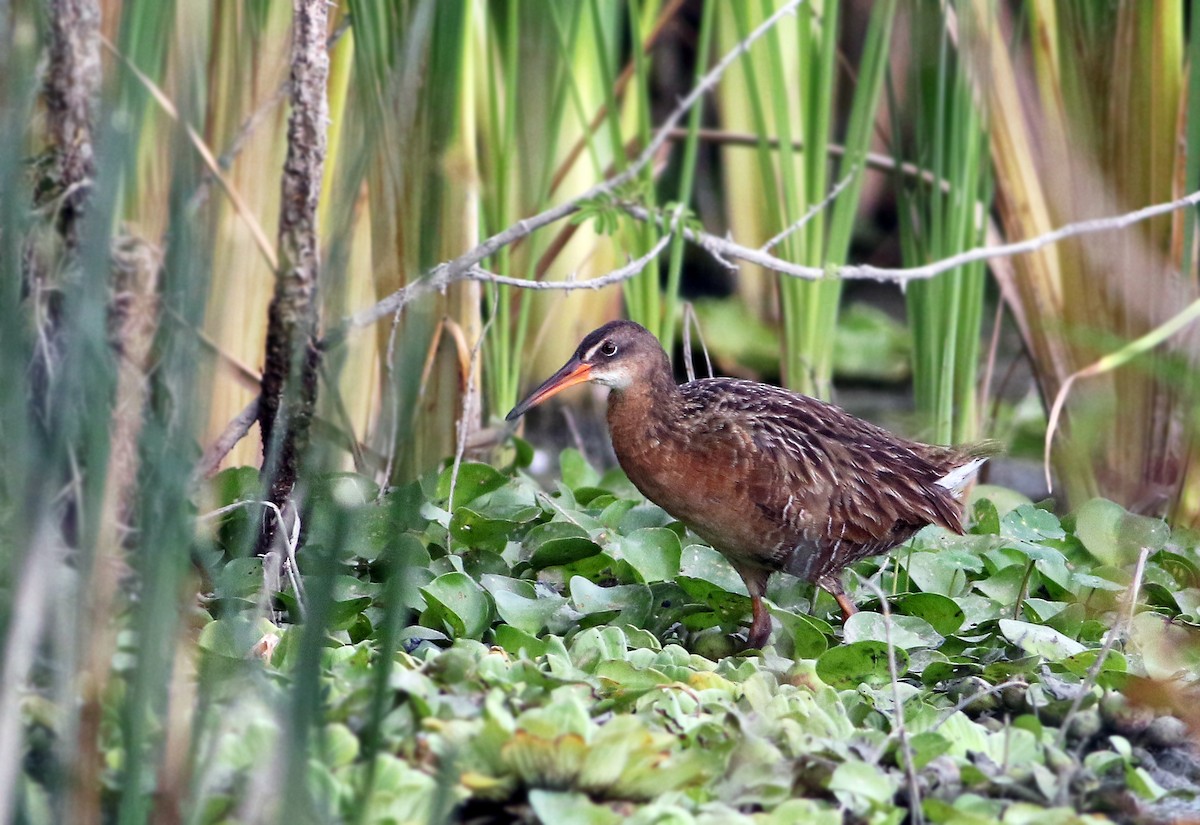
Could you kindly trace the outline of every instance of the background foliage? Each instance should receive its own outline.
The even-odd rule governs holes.
[[[172,0],[15,0],[0,6],[0,543],[0,818],[18,822],[759,821],[1078,821],[1094,812],[1165,819],[1194,804],[1197,780],[1182,719],[1194,723],[1198,607],[1196,441],[1195,236],[1191,210],[989,264],[1003,306],[995,307],[979,263],[908,287],[904,327],[841,299],[858,291],[834,277],[808,282],[708,255],[664,227],[702,229],[825,271],[845,261],[921,265],[987,242],[1023,240],[1077,219],[1118,214],[1198,190],[1195,9],[1182,2],[804,2],[738,55],[734,50],[784,2],[347,0],[330,9],[327,148],[319,204],[321,371],[313,438],[295,501],[301,522],[276,554],[254,555],[265,507],[256,430],[236,443],[217,476],[203,454],[259,393],[288,135],[293,4],[283,1],[185,3]],[[975,495],[970,536],[930,533],[849,575],[864,612],[840,626],[827,599],[791,581],[771,585],[774,644],[760,656],[729,656],[749,600],[721,557],[636,494],[624,478],[569,449],[547,462],[499,422],[529,381],[549,373],[587,329],[624,311],[674,348],[692,317],[722,373],[753,373],[828,397],[837,379],[913,375],[917,413],[907,431],[933,441],[1030,436],[1011,392],[994,402],[987,377],[1004,369],[983,318],[1010,316],[1033,369],[1033,428],[1066,389],[1051,454],[1063,512],[995,487]],[[554,205],[576,214],[500,245],[479,264],[518,283],[469,278],[432,289],[436,267]],[[519,288],[602,276],[663,245],[619,290]],[[676,104],[727,53],[736,59],[690,112]],[[669,113],[683,116],[649,164],[634,164]],[[368,324],[372,304],[405,288],[414,300]],[[582,204],[578,193],[628,169],[633,180]],[[728,300],[688,301],[704,282]]]

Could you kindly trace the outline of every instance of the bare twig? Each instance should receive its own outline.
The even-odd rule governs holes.
[[[479,245],[453,260],[437,266],[427,275],[351,317],[342,326],[357,327],[369,325],[391,315],[400,307],[422,294],[443,289],[450,284],[467,277],[483,261],[520,239],[543,227],[550,225],[577,212],[584,203],[609,194],[635,179],[655,157],[681,119],[701,97],[714,87],[722,75],[756,41],[769,31],[783,18],[794,13],[804,0],[789,0],[733,48],[712,68],[667,117],[644,149],[624,171],[593,186],[574,198],[521,221],[492,236]],[[554,288],[533,286],[534,282],[515,279],[511,285],[526,288]],[[335,330],[332,337],[336,340],[345,330]],[[487,281],[480,270],[474,277]]]
[[[865,264],[834,266],[824,268],[795,264],[772,255],[705,232],[681,228],[685,238],[719,259],[745,261],[788,276],[809,280],[832,278],[873,280],[899,283],[928,279],[971,263],[1026,254],[1077,236],[1122,229],[1155,217],[1200,204],[1200,190],[1178,199],[1110,217],[1075,222],[1035,237],[1012,243],[977,247],[923,266],[904,268],[881,267]],[[621,204],[625,212],[640,220],[661,225],[666,221],[666,217],[636,204]]]
[[[221,434],[205,451],[193,472],[193,483],[212,476],[223,459],[249,431],[258,418],[260,398],[256,395],[249,404],[229,423]]]
[[[468,438],[471,432],[472,416],[479,416],[478,401],[478,394],[475,387],[475,370],[482,344],[495,317],[494,313],[488,318],[471,349],[466,368],[466,378],[461,412],[458,423],[455,453],[452,467],[449,490],[448,505],[452,506],[460,469],[466,449]]]
[[[1128,592],[1128,613],[1114,622],[1085,677],[1082,681],[1069,709],[1065,716],[1056,736],[1056,745],[1061,748],[1065,741],[1073,718],[1079,710],[1086,695],[1090,693],[1097,680],[1109,653],[1118,639],[1126,636],[1131,628],[1145,572],[1145,566],[1151,550],[1144,546],[1140,551],[1133,579]]]
[[[690,333],[691,327],[695,327],[707,369],[707,377],[714,377],[714,372],[712,363],[699,320],[692,302],[688,301],[683,304],[682,346],[686,372],[689,381],[695,380],[695,373],[692,358],[692,350]]]
[[[915,178],[928,184],[939,186],[944,191],[950,192],[953,186],[949,180],[938,178],[933,172],[910,162],[898,162],[894,157],[876,152],[868,152],[862,156],[865,168],[885,172],[899,172],[903,177]],[[756,147],[764,143],[770,149],[778,149],[782,143],[778,137],[760,138],[757,134],[708,128],[696,129],[697,138],[703,142],[732,146]],[[835,143],[827,143],[826,150],[831,157],[843,157],[846,153],[845,147]],[[676,128],[671,130],[670,139],[675,142],[687,139],[688,129]],[[790,145],[794,151],[803,152],[804,142],[795,138]]]
[[[265,500],[240,500],[198,516],[197,521],[209,521],[231,512],[251,506],[261,506],[269,511],[273,517],[280,533],[286,537],[285,546],[284,564],[289,580],[293,587],[302,621],[305,610],[303,584],[296,571],[296,553],[300,536],[301,522],[298,512],[292,510],[295,516],[290,527],[283,511],[273,502]],[[264,584],[268,585],[272,578],[277,578],[268,571],[268,560],[264,558]]]
[[[859,576],[861,585],[870,591],[879,599],[883,618],[889,673],[893,697],[893,731],[897,738],[904,758],[906,775],[909,787],[909,809],[912,821],[916,825],[923,825],[924,820],[919,788],[913,754],[904,721],[903,701],[899,689],[899,675],[892,635],[892,618],[887,597],[876,583],[865,577]]]
[[[760,251],[768,252],[792,234],[805,226],[817,215],[824,211],[853,180],[857,171],[857,165],[852,165],[848,174],[833,187],[824,199],[810,207],[801,218],[783,230],[760,247]]]
[[[631,279],[642,272],[645,268],[669,243],[671,235],[667,233],[646,254],[633,260],[625,266],[599,277],[581,281],[573,279],[559,282],[536,281],[497,275],[477,267],[472,268],[467,274],[468,279],[535,290],[573,290],[586,289],[595,290]]]

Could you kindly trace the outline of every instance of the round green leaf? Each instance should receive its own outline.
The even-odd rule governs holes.
[[[575,523],[563,521],[552,521],[535,527],[530,530],[525,540],[525,546],[530,553],[529,564],[535,569],[569,564],[600,553],[602,548],[591,540],[586,530]]]
[[[535,657],[544,655],[547,648],[547,642],[543,639],[507,624],[500,624],[494,628],[493,633],[494,643],[513,655],[517,655],[524,649],[526,656]]]
[[[252,597],[262,589],[264,583],[262,559],[257,557],[234,558],[220,570],[214,582],[215,596],[223,599]]]
[[[552,594],[529,597],[510,590],[497,588],[493,590],[489,588],[496,605],[497,612],[501,619],[516,628],[531,634],[538,634],[549,628],[551,632],[563,632],[570,626],[573,616],[567,605],[567,598]]]
[[[541,542],[530,558],[529,564],[536,570],[554,566],[567,565],[599,554],[602,550],[596,543],[585,537],[569,536],[570,537],[554,538]]]
[[[831,648],[817,659],[817,672],[823,681],[839,689],[852,688],[864,683],[876,687],[890,683],[887,645],[877,641],[860,641]],[[904,650],[898,648],[894,651],[898,676],[903,675],[908,669],[908,657]]]
[[[566,448],[560,455],[560,470],[563,483],[572,490],[579,488],[599,486],[600,475],[590,464],[579,450],[572,448]]]
[[[451,536],[466,546],[499,551],[504,547],[509,536],[516,527],[516,523],[507,519],[489,518],[466,507],[460,507],[455,510],[451,519],[449,529]]]
[[[1162,548],[1169,537],[1169,530],[1163,521],[1130,513],[1114,502],[1100,498],[1094,498],[1083,504],[1076,513],[1076,535],[1092,555],[1106,565],[1119,566],[1134,562],[1142,548],[1156,550]]]
[[[907,649],[923,647],[936,647],[944,641],[944,637],[940,634],[925,620],[914,616],[892,615],[890,621],[890,635],[892,644],[898,648]],[[846,642],[873,641],[886,643],[888,636],[887,619],[882,614],[866,611],[861,611],[848,618],[844,625],[844,638]]]
[[[480,638],[490,624],[491,612],[488,598],[468,576],[462,573],[454,572],[441,575],[421,589],[428,606],[423,621],[427,618],[431,621],[445,625],[454,637]]]
[[[332,630],[345,630],[355,623],[361,613],[370,606],[372,599],[364,596],[333,602],[328,620],[328,627]]]
[[[954,600],[937,593],[918,593],[903,596],[896,600],[896,606],[904,615],[919,617],[928,623],[935,631],[943,636],[948,636],[958,631],[962,626],[966,618],[964,612]]]
[[[792,649],[790,654],[790,658],[815,659],[822,655],[828,648],[828,639],[822,627],[826,624],[803,614],[768,606],[768,609],[774,617],[780,620],[785,632],[789,636]],[[786,651],[781,651],[784,655],[788,655]]]
[[[1022,505],[1003,516],[1001,524],[1001,534],[1007,537],[1030,542],[1038,542],[1044,539],[1062,539],[1066,534],[1057,517],[1052,513],[1032,505]]]
[[[342,507],[351,508],[361,507],[375,500],[379,491],[378,485],[367,477],[351,472],[337,472],[316,477],[310,493],[310,499],[327,499],[336,503]]]
[[[653,596],[649,588],[641,584],[606,587],[599,586],[580,576],[575,576],[569,582],[572,603],[583,614],[617,613],[612,619],[610,624],[629,624],[639,627],[643,626],[649,616]]]
[[[724,556],[714,549],[703,545],[690,544],[682,552],[680,562],[680,576],[703,581],[734,594],[748,596],[744,582]]]
[[[228,468],[218,473],[209,483],[209,487],[212,492],[215,507],[223,507],[238,501],[254,500],[260,498],[262,483],[258,469],[249,466]]]
[[[621,538],[618,543],[619,555],[635,569],[641,581],[646,583],[672,580],[679,574],[682,549],[678,536],[671,530],[660,527],[640,529]]]
[[[1021,621],[1002,619],[999,623],[1000,630],[1008,640],[1017,645],[1030,654],[1039,656],[1050,661],[1058,661],[1083,652],[1086,648],[1080,643],[1047,626],[1033,624]]]
[[[493,467],[487,464],[472,462],[463,462],[459,467],[454,489],[454,499],[448,509],[452,512],[460,506],[501,487],[507,482],[507,478]],[[449,499],[453,465],[443,470],[438,479],[436,491],[437,498],[443,501]]]

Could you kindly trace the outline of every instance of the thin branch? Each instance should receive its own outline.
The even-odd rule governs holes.
[[[1035,237],[1012,243],[977,247],[923,266],[906,268],[879,267],[866,264],[835,266],[824,268],[795,264],[772,255],[705,232],[685,228],[681,229],[685,238],[719,259],[742,260],[788,276],[809,280],[819,280],[828,278],[863,279],[900,283],[928,279],[971,263],[1031,253],[1064,240],[1078,236],[1121,229],[1175,211],[1200,204],[1200,190],[1175,200],[1152,205],[1116,216],[1075,222]],[[636,204],[622,204],[621,208],[637,219],[662,225],[665,217]]]
[[[915,825],[923,825],[924,819],[919,787],[913,753],[904,720],[903,700],[899,688],[899,674],[892,632],[892,615],[887,597],[876,583],[865,577],[859,576],[861,584],[879,599],[883,619],[887,657],[893,702],[893,732],[896,736],[904,758],[906,777],[908,781],[910,815]]]
[[[193,472],[193,483],[210,477],[230,451],[244,438],[258,418],[260,398],[257,394],[250,403],[229,423],[221,434],[205,451]]]
[[[751,45],[769,31],[783,18],[794,13],[804,0],[789,0],[722,58],[700,81],[668,116],[647,145],[638,156],[624,171],[597,184],[572,199],[523,220],[492,236],[471,250],[448,262],[438,265],[429,274],[354,315],[331,333],[329,339],[336,341],[350,328],[369,325],[392,315],[405,304],[435,289],[440,290],[463,278],[472,277],[471,273],[479,264],[499,251],[539,229],[559,221],[578,211],[584,203],[612,193],[636,178],[669,139],[671,131],[698,100],[711,89],[734,62],[750,49]],[[510,285],[526,288],[556,288],[534,286],[535,282],[515,280]]]
[[[1118,639],[1127,637],[1131,629],[1145,573],[1145,566],[1151,550],[1147,547],[1141,547],[1133,578],[1128,591],[1128,618],[1123,617],[1117,618],[1107,633],[1094,661],[1087,672],[1056,735],[1056,744],[1060,749],[1066,741],[1071,721],[1081,707],[1085,697],[1089,694],[1103,668],[1104,663]]]
[[[862,157],[866,168],[884,172],[897,172],[906,177],[915,178],[931,185],[935,185],[948,192],[953,188],[951,182],[911,162],[898,162],[894,157],[876,152],[868,152]],[[755,148],[764,143],[770,149],[778,149],[783,142],[777,137],[767,137],[764,141],[756,134],[701,127],[696,133],[700,141],[722,145]],[[843,157],[846,153],[845,146],[835,143],[828,143],[825,150],[832,157]],[[674,142],[685,140],[689,131],[684,128],[671,129],[670,139]],[[797,139],[791,142],[791,147],[794,151],[803,152],[804,142]]]
[[[801,218],[783,230],[760,247],[760,251],[768,252],[788,237],[805,226],[816,216],[827,208],[853,180],[857,171],[857,163],[850,167],[849,173],[832,188],[825,198],[810,207]]]
[[[661,253],[671,239],[671,234],[662,237],[646,254],[633,260],[623,267],[596,278],[585,280],[570,279],[565,281],[535,281],[498,275],[475,266],[467,272],[467,279],[536,290],[561,290],[570,291],[584,289],[595,290],[631,279],[641,273],[650,262]]]

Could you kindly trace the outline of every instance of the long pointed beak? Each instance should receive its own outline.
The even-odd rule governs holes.
[[[524,400],[514,407],[506,417],[506,421],[512,421],[552,396],[570,387],[590,380],[591,366],[572,357],[565,365],[535,390]]]

